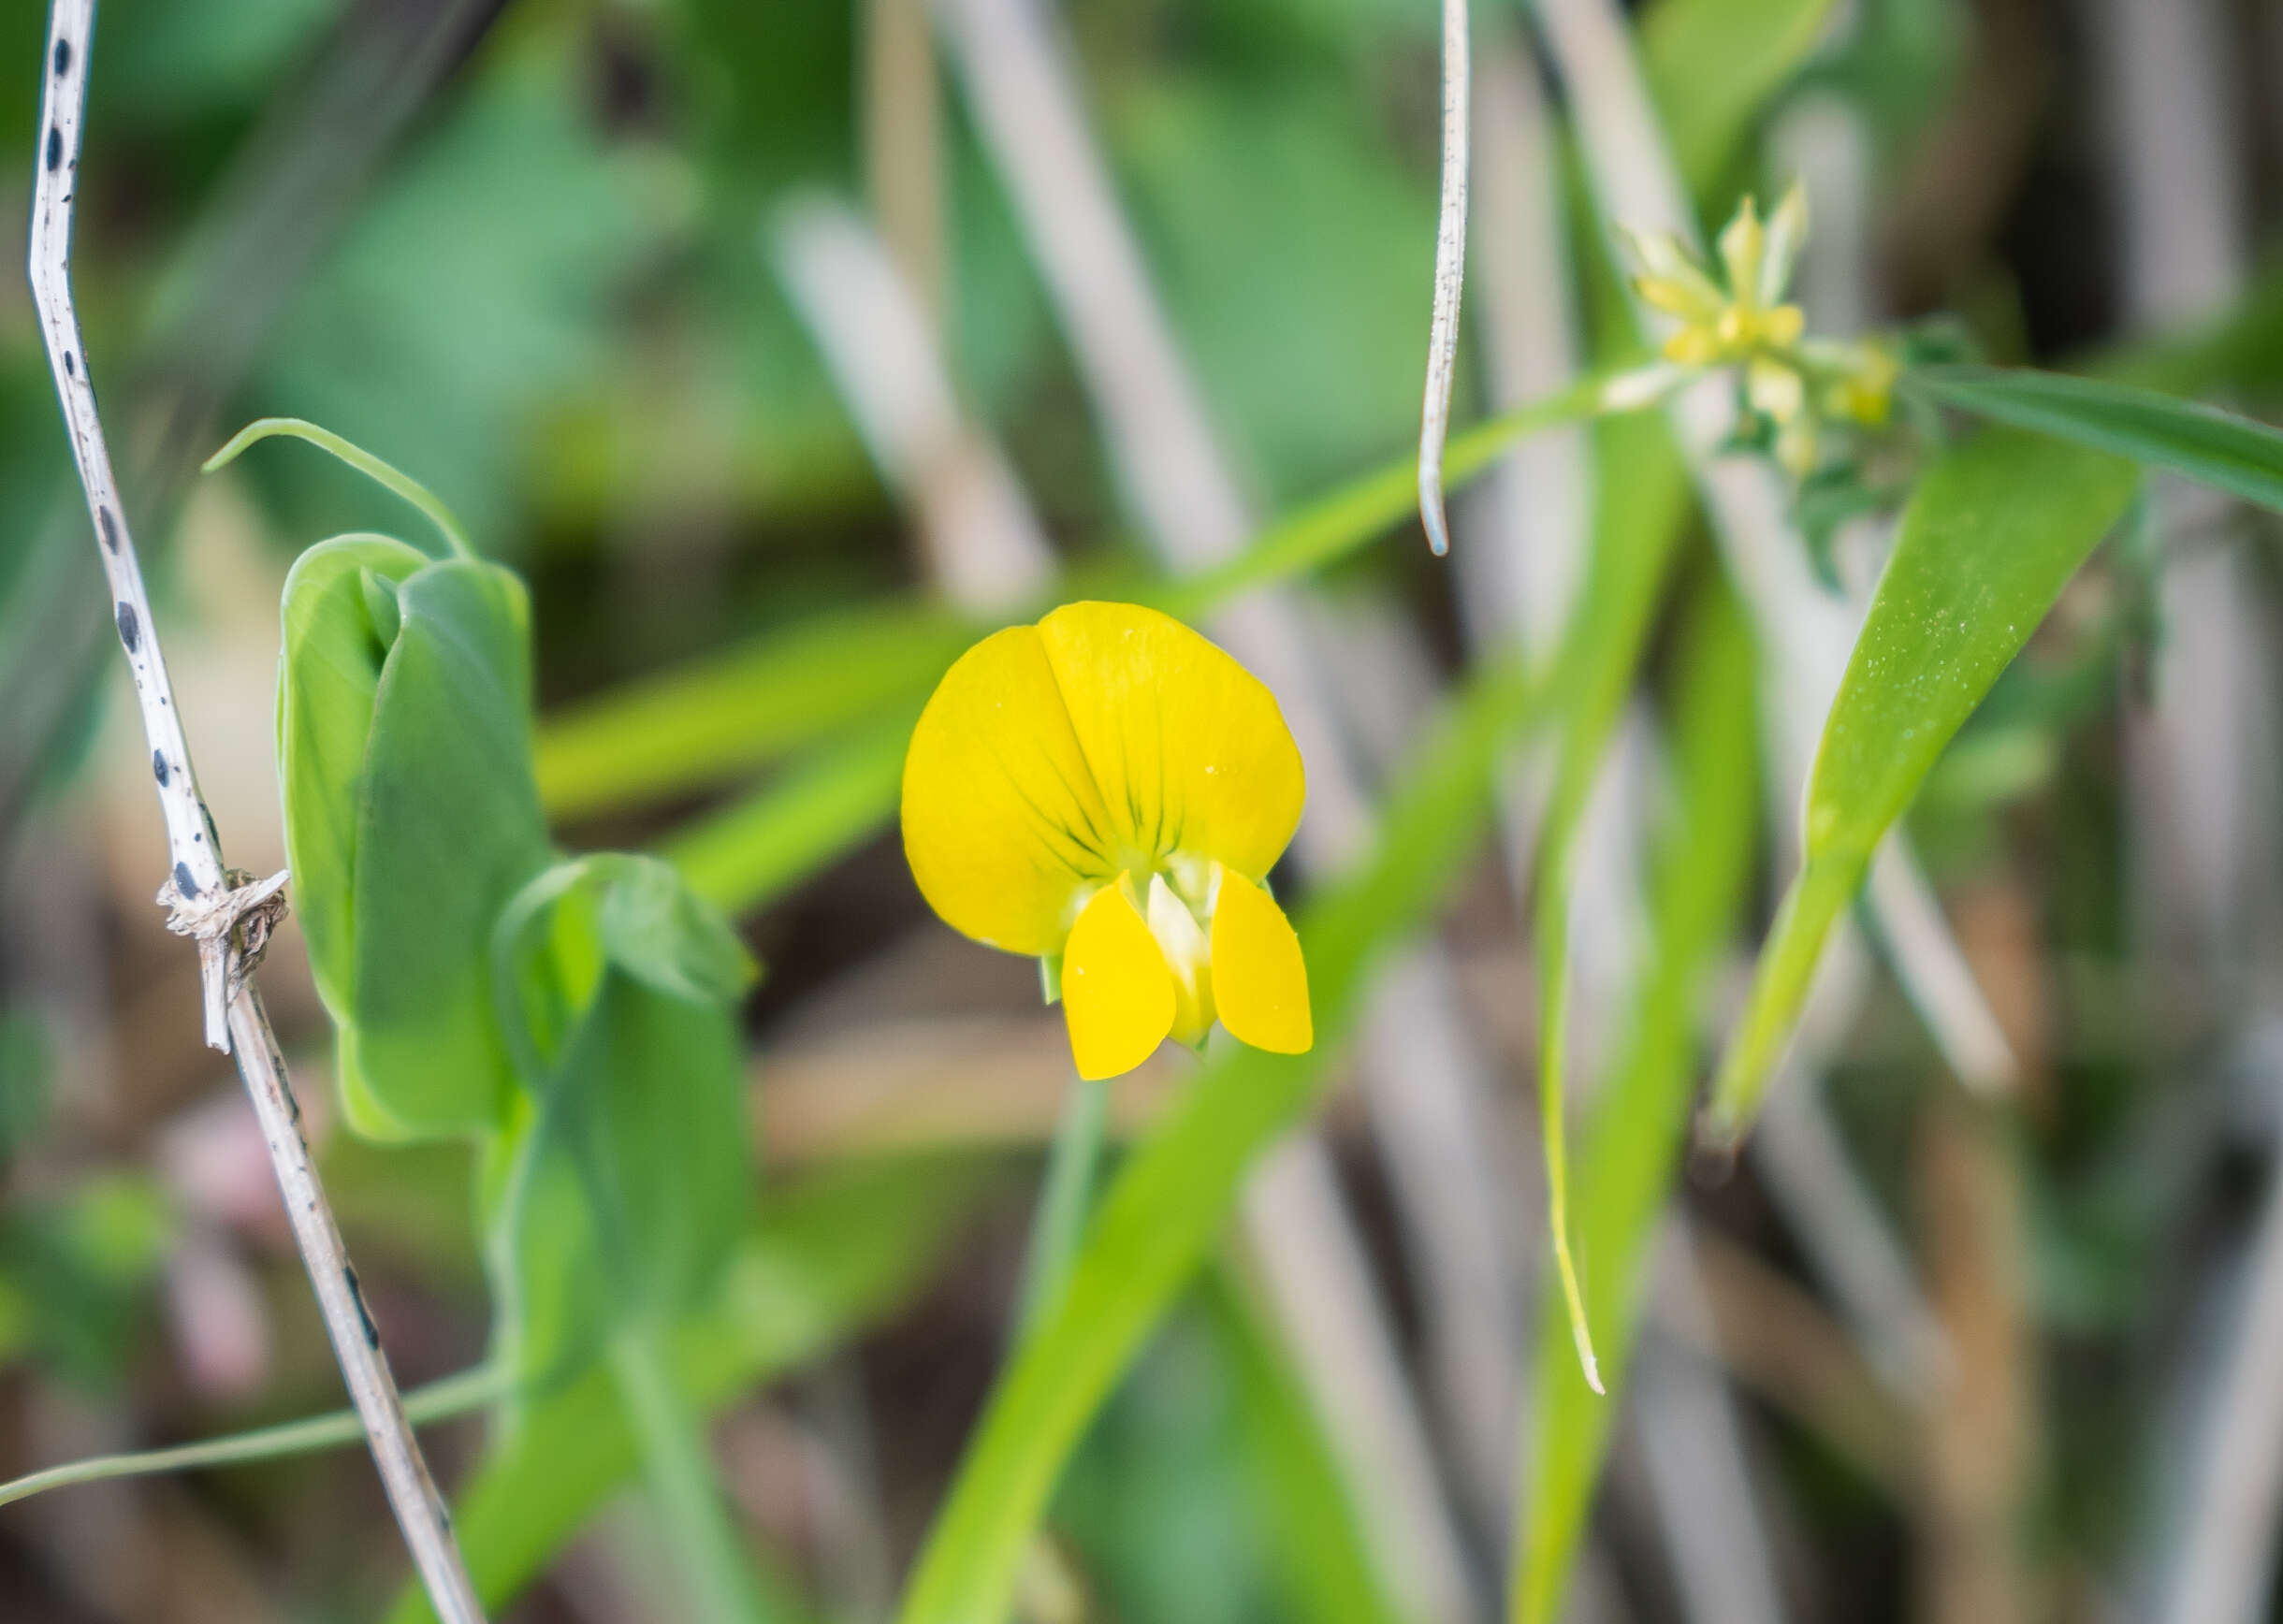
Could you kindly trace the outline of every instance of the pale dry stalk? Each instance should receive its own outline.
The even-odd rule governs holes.
[[[131,671],[167,835],[170,869],[159,899],[170,906],[170,927],[200,942],[208,1044],[233,1053],[260,1123],[284,1202],[344,1378],[416,1567],[444,1624],[480,1624],[484,1615],[401,1402],[302,1134],[285,1067],[257,993],[246,979],[278,909],[281,877],[259,883],[225,868],[211,819],[200,797],[92,388],[69,280],[69,252],[95,0],[54,0],[43,61],[43,111],[36,166],[28,269],[36,306],[113,603],[113,618]]]

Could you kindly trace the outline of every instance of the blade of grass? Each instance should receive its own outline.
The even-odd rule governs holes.
[[[1208,1270],[1198,1287],[1201,1307],[1236,1379],[1239,1429],[1258,1486],[1258,1498],[1277,1545],[1282,1580],[1295,1617],[1315,1624],[1397,1624],[1398,1616],[1374,1567],[1335,1457],[1282,1342],[1262,1313],[1253,1306],[1235,1269],[1225,1262]]]
[[[1831,927],[1858,889],[1873,852],[1957,730],[2039,625],[2075,571],[2124,511],[2139,483],[2136,468],[2118,457],[2022,430],[1990,429],[1943,456],[1924,476],[1910,504],[1824,729],[1805,798],[1802,861],[1762,950],[1749,1006],[1723,1055],[1708,1126],[1713,1137],[1732,1141],[1749,1126],[1766,1079],[1789,1037]]]
[[[1542,711],[1541,689],[1515,661],[1476,675],[1405,775],[1371,855],[1303,910],[1300,924],[1318,1023],[1315,1050],[1297,1057],[1230,1047],[1207,1065],[1108,1190],[1062,1298],[1004,1371],[925,1546],[899,1615],[906,1624],[978,1624],[1004,1617],[1024,1552],[1071,1448],[1138,1349],[1204,1259],[1258,1153],[1303,1116],[1324,1090],[1331,1061],[1352,1025],[1372,961],[1425,921],[1483,832],[1496,770]]]
[[[1588,1392],[1549,1286],[1534,1371],[1533,1428],[1524,1443],[1509,1617],[1517,1624],[1547,1624],[1557,1616],[1629,1371],[1639,1323],[1645,1265],[1684,1140],[1693,1076],[1694,1012],[1706,978],[1739,913],[1753,854],[1757,810],[1752,645],[1739,607],[1724,588],[1700,594],[1683,637],[1671,712],[1675,805],[1660,845],[1651,899],[1653,956],[1625,1030],[1631,1035],[1582,1138],[1575,1209],[1578,1240],[1592,1266],[1585,1279],[1585,1307],[1612,1398],[1599,1400]]]
[[[1648,418],[1602,425],[1596,448],[1605,490],[1577,625],[1567,642],[1576,669],[1563,673],[1561,714],[1565,718],[1535,879],[1535,927],[1542,1015],[1539,1081],[1543,1147],[1547,1164],[1549,1225],[1566,1316],[1587,1387],[1602,1391],[1569,1236],[1564,1116],[1567,991],[1574,860],[1580,825],[1641,659],[1681,535],[1680,469],[1662,425]]]
[[[894,812],[914,715],[903,712],[866,726],[843,742],[823,746],[760,790],[684,827],[661,847],[660,854],[677,867],[696,892],[733,916],[764,908],[820,868],[871,838]]]
[[[638,682],[547,718],[538,732],[537,771],[543,801],[556,819],[585,817],[701,790],[828,740],[858,725],[918,705],[954,659],[1004,620],[976,619],[912,596],[823,616]],[[1151,574],[1066,578],[1056,595],[1008,618],[1028,618],[1069,594],[1126,597],[1193,621],[1243,594],[1332,564],[1405,520],[1416,504],[1416,464],[1408,458],[1384,466],[1272,525],[1228,562],[1175,582]],[[1524,435],[1600,415],[1612,370],[1582,380],[1571,389],[1476,425],[1450,441],[1445,482],[1453,487],[1476,475]],[[721,884],[734,887],[744,862],[770,867],[725,825],[706,857],[725,865]],[[856,777],[853,745],[845,769]],[[747,809],[762,819],[758,796]]]
[[[2283,512],[2283,431],[2230,412],[2121,383],[2034,370],[1965,366],[1917,368],[1907,374],[1906,386],[1935,401],[1999,423],[2043,433],[2164,469],[2273,511]]]
[[[365,1440],[361,1421],[353,1410],[345,1410],[163,1449],[95,1457],[50,1468],[0,1484],[0,1506],[61,1487],[129,1476],[205,1470],[361,1443]],[[403,1404],[406,1419],[418,1427],[470,1414],[505,1396],[510,1386],[503,1372],[486,1365],[404,1392]]]
[[[822,616],[626,687],[547,718],[539,732],[536,764],[543,801],[555,819],[582,817],[708,787],[834,735],[894,705],[915,703],[986,627],[916,597]]]

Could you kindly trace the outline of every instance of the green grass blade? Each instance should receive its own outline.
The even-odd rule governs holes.
[[[574,818],[704,789],[826,740],[894,706],[915,705],[953,660],[986,628],[938,606],[908,598],[825,616],[637,683],[548,718],[540,729],[536,761],[542,798],[552,817]]]
[[[1907,385],[1941,404],[2019,428],[2034,430],[2167,470],[2273,511],[2283,512],[2283,431],[2230,412],[2130,385],[2096,379],[2023,370],[1951,366],[1913,370]]]
[[[1802,863],[1761,954],[1750,1003],[1723,1059],[1709,1125],[1729,1138],[1748,1127],[1768,1072],[1792,1029],[1830,928],[1856,891],[1872,853],[1957,730],[2032,633],[2080,565],[2124,511],[2138,485],[2138,471],[2120,457],[2024,430],[1999,427],[1947,453],[1926,473],[1915,491],[1825,724],[1808,788]]]
[[[908,1295],[982,1182],[976,1164],[932,1162],[881,1166],[827,1177],[774,1198],[733,1264],[718,1308],[678,1328],[672,1349],[676,1376],[691,1405],[709,1411],[830,1347]],[[523,1425],[496,1444],[455,1500],[454,1527],[486,1605],[501,1608],[529,1585],[599,1508],[638,1472],[639,1454],[607,1371],[596,1369],[550,1396],[533,1398]],[[389,1624],[433,1624],[425,1597],[408,1589],[389,1616]]]
[[[1742,140],[1776,92],[1787,83],[1817,46],[1833,8],[1833,0],[1665,0],[1648,9],[1640,29],[1642,66],[1675,155],[1692,193],[1702,199],[1730,168]]]
[[[354,1410],[344,1409],[315,1416],[167,1448],[89,1457],[33,1472],[0,1485],[0,1506],[57,1488],[123,1477],[205,1470],[365,1443],[364,1422]],[[511,1391],[505,1371],[486,1364],[404,1392],[401,1398],[406,1417],[417,1427],[462,1415],[498,1401]]]
[[[542,732],[539,757],[542,797],[559,817],[707,782],[731,770],[855,729],[850,737],[821,747],[779,779],[681,831],[661,849],[699,894],[733,914],[763,907],[822,865],[865,841],[894,815],[909,729],[927,690],[981,629],[908,602],[843,617],[819,633],[797,632],[690,668],[559,720]],[[1411,515],[1416,502],[1416,466],[1406,459],[1367,477],[1272,527],[1230,563],[1189,580],[1127,584],[1134,597],[1185,618],[1202,618],[1234,597],[1335,561]],[[1600,374],[1564,393],[1479,425],[1453,440],[1447,454],[1447,483],[1453,487],[1480,471],[1521,436],[1598,412],[1604,383]],[[821,700],[844,660],[866,663],[861,675]],[[777,683],[792,684],[792,698],[760,696]],[[1654,425],[1638,414],[1609,420]]]
[[[1005,1616],[1022,1556],[1071,1449],[1147,1337],[1205,1259],[1257,1154],[1316,1103],[1356,1017],[1367,972],[1379,953],[1427,921],[1450,881],[1477,848],[1497,771],[1540,710],[1539,690],[1516,661],[1477,674],[1405,774],[1370,856],[1302,910],[1298,925],[1309,965],[1317,1037],[1312,1053],[1287,1057],[1229,1046],[1204,1066],[1108,1189],[1063,1296],[1003,1372],[926,1544],[899,1614],[905,1624],[995,1624]]]
[[[1599,1392],[1592,1334],[1580,1295],[1569,1228],[1567,1150],[1564,1120],[1567,989],[1573,859],[1578,834],[1599,769],[1632,687],[1690,507],[1686,473],[1662,420],[1641,415],[1598,425],[1593,442],[1599,502],[1588,572],[1576,625],[1564,635],[1567,663],[1559,679],[1563,732],[1534,883],[1542,1022],[1539,1086],[1550,1235],[1569,1327],[1588,1386]]]
[[[913,715],[906,711],[867,726],[842,743],[825,746],[766,786],[680,831],[660,849],[696,893],[732,915],[765,908],[807,877],[871,838],[894,813]]]
[[[1208,1271],[1199,1286],[1205,1316],[1235,1377],[1239,1430],[1258,1484],[1258,1500],[1278,1551],[1280,1576],[1294,1618],[1307,1624],[1398,1624],[1398,1617],[1367,1546],[1340,1468],[1285,1345],[1247,1296],[1234,1270],[1226,1263]]]
[[[1584,1305],[1610,1398],[1592,1397],[1570,1351],[1554,1290],[1547,1290],[1534,1373],[1533,1426],[1524,1442],[1510,1616],[1515,1624],[1550,1624],[1558,1613],[1624,1386],[1638,1325],[1641,1267],[1675,1173],[1692,1095],[1694,1016],[1705,981],[1739,913],[1755,848],[1758,806],[1752,639],[1738,604],[1717,586],[1699,596],[1680,641],[1670,727],[1675,797],[1654,863],[1651,902],[1651,960],[1625,1029],[1629,1035],[1581,1140],[1573,1215],[1579,1248],[1589,1261]]]
[[[676,669],[552,717],[540,729],[536,767],[543,801],[554,818],[578,818],[707,788],[828,740],[890,712],[916,708],[953,660],[982,634],[996,628],[916,599],[901,599],[822,617]],[[1389,464],[1272,525],[1229,562],[1192,578],[1065,582],[1062,589],[1110,593],[1152,604],[1186,620],[1200,618],[1235,596],[1335,562],[1414,515],[1417,466],[1409,460]],[[1557,395],[1482,423],[1453,439],[1446,459],[1447,483],[1453,487],[1484,470],[1520,437],[1600,413],[1607,374],[1597,374]]]

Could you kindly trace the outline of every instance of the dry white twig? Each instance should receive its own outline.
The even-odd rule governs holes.
[[[1422,522],[1434,555],[1444,556],[1449,547],[1442,480],[1444,446],[1447,431],[1465,264],[1470,127],[1469,15],[1466,0],[1443,0],[1443,109],[1440,212],[1433,286],[1433,302],[1418,460],[1418,486]]]
[[[283,877],[254,886],[225,870],[210,818],[199,795],[99,418],[71,292],[68,261],[95,0],[54,0],[44,62],[43,116],[36,160],[29,264],[34,298],[113,601],[115,624],[132,673],[167,835],[171,870],[161,898],[172,907],[171,927],[199,939],[206,991],[207,1041],[233,1052],[259,1119],[285,1204],[347,1385],[420,1575],[444,1624],[478,1624],[484,1616],[413,1433],[301,1134],[285,1068],[257,993],[242,978],[275,916]]]

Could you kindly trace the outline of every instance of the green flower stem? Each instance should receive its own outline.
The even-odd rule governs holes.
[[[676,1566],[685,1575],[696,1618],[710,1624],[763,1624],[770,1617],[749,1558],[717,1482],[701,1421],[676,1385],[659,1327],[637,1324],[620,1332],[610,1344],[611,1369],[638,1447],[656,1513]]]
[[[354,1444],[364,1441],[363,1425],[354,1410],[345,1410],[169,1448],[95,1457],[49,1468],[0,1484],[0,1506],[59,1487],[124,1477],[226,1466]],[[403,1410],[408,1420],[420,1425],[469,1414],[507,1395],[511,1385],[504,1372],[488,1366],[480,1366],[403,1394]]]
[[[1032,1226],[1016,1323],[1016,1341],[1024,1339],[1061,1292],[1081,1245],[1106,1137],[1110,1081],[1074,1079],[1058,1124]]]

